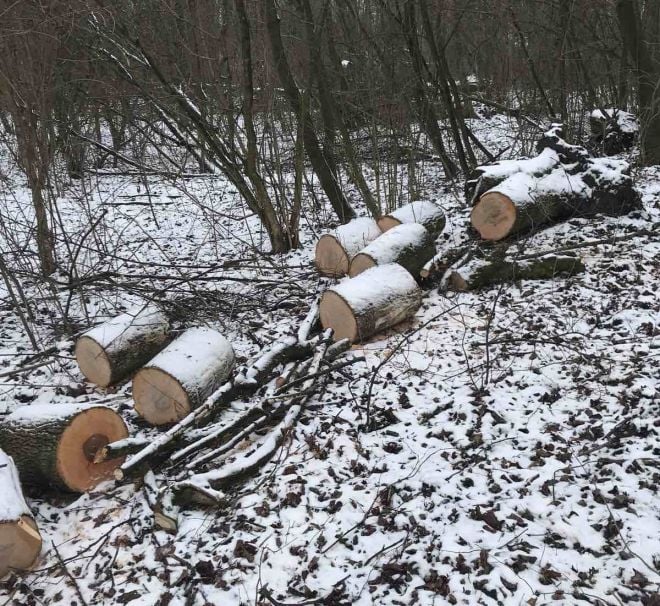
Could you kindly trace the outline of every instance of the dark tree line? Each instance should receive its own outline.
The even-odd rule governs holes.
[[[660,163],[660,4],[654,0],[544,0],[536,2],[521,0],[143,0],[49,1],[26,0],[5,6],[0,27],[0,128],[27,177],[36,216],[40,266],[45,275],[56,269],[52,231],[56,215],[57,167],[65,166],[68,178],[80,178],[90,169],[110,166],[145,171],[216,171],[224,174],[265,227],[274,253],[296,247],[305,186],[313,194],[307,164],[339,221],[346,222],[355,215],[341,178],[350,179],[371,214],[378,216],[387,204],[369,183],[365,170],[380,174],[377,163],[411,158],[421,133],[449,180],[468,173],[477,163],[493,156],[469,127],[475,101],[518,115],[533,116],[535,120],[559,120],[578,130],[585,109],[619,107],[640,112],[642,161],[648,164]]]

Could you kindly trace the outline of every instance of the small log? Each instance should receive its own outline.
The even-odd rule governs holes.
[[[81,371],[89,381],[101,387],[106,387],[125,378],[159,352],[164,346],[168,337],[169,323],[167,317],[155,306],[150,305],[139,310],[130,311],[91,329],[81,336],[76,343],[75,355]]]
[[[33,564],[41,551],[42,541],[37,525],[30,510],[25,501],[22,491],[17,469],[12,458],[0,449],[0,578],[5,576],[11,569],[26,570]]]
[[[523,280],[553,279],[560,276],[567,277],[583,272],[585,268],[580,258],[572,256],[561,256],[548,255],[538,258],[519,261],[493,258],[485,259],[474,258],[463,266],[452,271],[449,280],[449,284],[452,289],[458,291],[476,290],[497,284]]]
[[[417,223],[405,223],[388,230],[357,254],[350,263],[349,276],[354,277],[372,267],[392,263],[398,263],[414,276],[418,276],[421,269],[428,260],[432,258],[435,253],[434,239],[430,232],[422,225]]]
[[[318,271],[323,275],[335,277],[347,275],[352,257],[382,233],[375,220],[368,218],[357,218],[337,228],[334,232],[322,235],[317,244],[315,254],[315,263]]]
[[[389,328],[412,316],[420,306],[422,295],[421,290],[412,275],[400,265],[392,263],[371,268],[357,276],[332,287],[323,294],[320,305],[320,319],[324,329],[332,328],[334,332],[333,336],[335,340],[347,338],[352,342],[362,341],[382,330]]]
[[[447,247],[439,251],[437,254],[424,264],[419,273],[420,278],[425,285],[427,285],[437,278],[442,276],[452,265],[469,253],[470,248],[467,244],[462,246]]]
[[[48,487],[75,492],[86,492],[102,481],[113,478],[114,469],[123,463],[123,457],[99,463],[94,463],[97,452],[107,444],[127,437],[129,431],[119,414],[108,408],[91,404],[37,404],[21,407],[5,417],[0,428],[0,446],[14,459],[24,484],[36,487]]]
[[[132,389],[136,412],[151,424],[158,425],[178,421],[195,409],[222,384],[227,380],[233,368],[235,360],[234,350],[228,340],[217,331],[207,328],[192,328],[182,334],[144,367],[137,372],[133,380]]]
[[[471,212],[471,224],[483,239],[496,241],[523,232],[534,232],[548,224],[572,217],[589,217],[599,214],[619,216],[640,208],[641,200],[633,185],[627,162],[610,158],[590,158],[585,148],[568,144],[559,137],[556,124],[538,143],[541,154],[555,153],[560,160],[556,167],[540,176],[527,172],[516,172],[481,196]]]
[[[400,208],[389,214],[382,217],[378,220],[378,225],[381,230],[385,232],[401,224],[418,223],[423,225],[434,238],[443,231],[446,221],[444,213],[441,207],[434,203],[428,200],[419,200],[411,203]]]

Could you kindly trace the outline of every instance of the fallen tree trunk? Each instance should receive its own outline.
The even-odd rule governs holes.
[[[37,525],[31,512],[24,499],[17,470],[12,458],[0,449],[0,578],[5,576],[11,569],[26,570],[33,564],[41,551],[42,541]]]
[[[341,226],[331,233],[322,235],[317,244],[315,254],[315,263],[318,270],[323,276],[338,277],[348,274],[350,262],[354,255],[380,235],[381,231],[375,220],[368,218],[357,218]]]
[[[191,410],[198,408],[205,399],[225,382],[231,373],[235,360],[233,348],[226,338],[216,331],[206,328],[191,328],[181,335],[144,367],[137,372],[133,380],[133,395],[136,412],[151,424],[158,425],[174,422],[184,418]]]
[[[548,255],[538,258],[523,260],[490,258],[486,259],[474,258],[462,266],[452,271],[449,277],[449,284],[452,289],[458,291],[476,290],[497,284],[523,280],[552,279],[558,277],[567,277],[583,272],[585,268],[580,258],[572,256],[561,256]]]
[[[412,316],[420,306],[422,297],[421,290],[412,275],[400,265],[393,263],[371,268],[357,276],[332,287],[323,294],[320,305],[320,316],[322,325],[325,329],[333,328],[335,340],[347,338],[352,342],[363,341],[380,331],[395,325]]]
[[[389,214],[382,217],[378,220],[378,225],[381,230],[385,232],[399,225],[413,223],[418,223],[424,226],[430,234],[434,237],[443,231],[446,221],[443,210],[436,204],[428,200],[419,200],[411,203],[400,208]]]
[[[435,252],[434,239],[430,232],[421,224],[412,223],[399,225],[387,231],[358,253],[350,263],[349,276],[354,277],[372,267],[393,263],[401,265],[415,277],[419,276],[419,272],[426,262],[433,257]]]
[[[572,217],[589,217],[599,214],[619,216],[640,208],[640,198],[633,185],[627,162],[608,158],[590,158],[585,148],[567,144],[560,136],[560,127],[556,124],[538,143],[542,156],[556,155],[558,161],[552,169],[541,173],[522,171],[515,172],[498,184],[482,194],[471,212],[471,224],[483,239],[496,241],[524,232],[534,232],[548,224]]]
[[[75,355],[81,371],[89,381],[102,387],[106,387],[123,379],[158,353],[164,346],[168,337],[169,325],[167,317],[155,306],[149,306],[139,310],[125,313],[88,331],[79,338],[76,344]]]
[[[113,477],[113,470],[123,462],[122,458],[95,463],[96,452],[107,444],[127,437],[128,433],[125,423],[117,413],[106,407],[84,404],[39,404],[21,407],[5,417],[0,428],[0,446],[14,459],[24,485],[40,487],[49,487],[76,492],[88,491],[102,481]]]

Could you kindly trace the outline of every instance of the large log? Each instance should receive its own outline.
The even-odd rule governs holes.
[[[449,284],[453,290],[462,291],[475,290],[498,284],[522,280],[529,280],[550,279],[569,276],[583,272],[585,268],[580,258],[572,256],[564,256],[546,255],[542,257],[517,261],[513,259],[492,258],[486,259],[474,258],[464,265],[452,271],[449,278]]]
[[[86,332],[78,339],[75,351],[76,359],[83,374],[89,381],[102,387],[106,387],[123,379],[150,359],[160,351],[167,341],[169,326],[168,318],[155,306],[150,305],[143,308],[125,313]]]
[[[641,200],[633,185],[629,164],[623,160],[608,158],[592,158],[584,147],[569,144],[561,138],[561,125],[556,124],[538,141],[537,148],[540,153],[535,164],[542,165],[543,171],[536,172],[527,170],[515,172],[480,196],[471,213],[471,224],[483,239],[496,241],[519,233],[536,231],[548,224],[572,217],[589,217],[599,214],[619,216],[640,208]],[[547,170],[546,161],[553,153],[557,156],[558,162],[551,170]]]
[[[318,270],[321,274],[332,277],[339,277],[347,274],[352,257],[382,233],[375,220],[368,218],[359,218],[339,227],[331,233],[322,235],[317,244],[315,254],[315,263]]]
[[[324,329],[333,328],[335,340],[346,338],[352,342],[363,341],[379,331],[389,328],[412,316],[420,306],[422,295],[421,290],[413,276],[400,265],[392,263],[371,268],[357,276],[332,287],[323,294],[320,304],[320,319]]]
[[[137,372],[133,380],[133,395],[136,411],[151,424],[159,425],[180,420],[197,407],[221,385],[226,381],[232,370],[235,360],[234,350],[228,340],[217,331],[207,328],[192,328],[182,334],[144,367]]]
[[[119,415],[109,408],[87,404],[38,404],[21,407],[3,419],[0,429],[0,445],[14,460],[19,470],[21,479],[25,485],[40,487],[51,487],[72,492],[86,492],[104,480],[113,478],[114,469],[123,463],[123,457],[99,463],[94,462],[96,452],[107,444],[127,437],[128,433],[125,423]]]
[[[354,277],[372,267],[392,263],[397,263],[403,267],[415,277],[419,276],[420,270],[435,253],[434,239],[432,235],[423,225],[416,223],[405,223],[388,230],[357,254],[350,263],[349,276]]]
[[[13,459],[0,449],[0,578],[12,569],[23,570],[28,569],[34,562],[41,551],[42,541],[37,525],[29,508],[24,499],[17,470]]]
[[[378,221],[378,225],[381,230],[385,232],[399,225],[413,223],[418,223],[424,226],[431,234],[434,237],[443,231],[446,221],[444,213],[441,207],[434,203],[428,200],[418,200],[402,207],[387,215],[382,216]]]

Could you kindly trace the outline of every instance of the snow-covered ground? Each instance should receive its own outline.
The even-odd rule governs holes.
[[[340,372],[324,392],[311,399],[293,435],[261,473],[238,488],[229,508],[186,510],[176,535],[155,529],[144,485],[104,485],[91,494],[68,498],[54,494],[31,495],[29,499],[46,544],[34,570],[7,578],[0,587],[0,604],[124,604],[170,606],[217,604],[647,604],[660,590],[660,296],[660,166],[635,174],[645,209],[623,218],[576,219],[546,230],[520,243],[527,253],[627,235],[631,238],[579,249],[588,271],[573,278],[519,283],[472,293],[448,294],[429,289],[414,320],[353,349],[367,359]],[[265,241],[255,217],[246,217],[234,191],[220,178],[203,177],[172,183],[164,179],[98,176],[64,193],[57,207],[78,267],[57,277],[46,294],[23,275],[41,350],[56,344],[54,356],[30,358],[33,348],[0,282],[0,414],[24,404],[103,401],[122,413],[134,435],[157,435],[134,416],[129,384],[104,392],[84,383],[73,359],[73,340],[63,337],[62,310],[67,310],[73,329],[83,329],[156,293],[178,319],[178,327],[209,326],[221,330],[232,342],[240,362],[256,356],[268,343],[293,330],[325,284],[311,266],[314,239],[322,228],[312,216],[303,223],[302,250],[267,259],[256,253]],[[0,195],[0,245],[31,248],[29,197],[19,175],[10,172]],[[442,185],[436,164],[420,165],[423,195],[439,201],[450,219],[441,239],[460,239],[468,221],[460,186]],[[496,115],[477,133],[491,148],[502,149],[515,141],[504,120]],[[64,286],[87,281],[83,297]],[[55,309],[47,297],[57,291],[61,309]],[[368,414],[378,429],[362,431]],[[9,375],[22,362],[27,371]],[[12,258],[9,264],[29,272]]]

